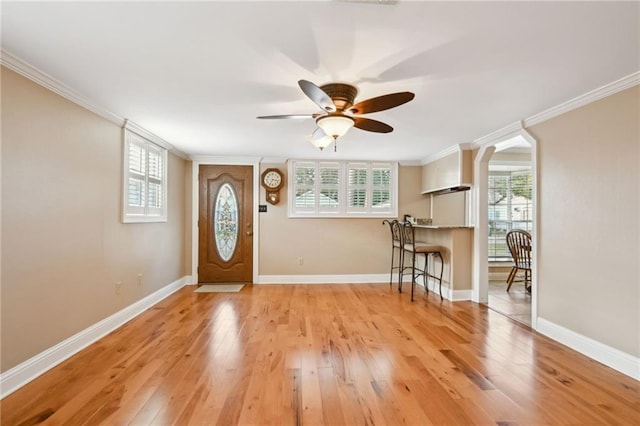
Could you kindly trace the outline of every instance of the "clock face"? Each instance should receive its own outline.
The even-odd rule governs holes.
[[[263,181],[266,186],[270,188],[275,188],[279,187],[282,181],[282,177],[278,172],[274,171],[270,171],[264,176]]]

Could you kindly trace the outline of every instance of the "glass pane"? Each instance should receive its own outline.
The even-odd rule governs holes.
[[[372,172],[372,184],[375,186],[389,186],[391,179],[391,169],[374,169]]]
[[[349,207],[365,207],[366,203],[366,190],[360,189],[349,189]]]
[[[162,179],[162,156],[158,153],[153,151],[149,151],[149,160],[148,158],[149,166],[149,177],[154,178],[160,180]]]
[[[386,208],[390,207],[390,190],[372,190],[372,203],[373,207],[380,208]]]
[[[339,168],[324,168],[320,167],[320,185],[339,185]]]
[[[133,143],[129,143],[129,170],[136,173],[141,174],[145,174],[145,151],[143,147]]]
[[[298,166],[295,171],[296,181],[297,185],[309,186],[313,186],[315,182],[315,167],[304,167]]]
[[[219,255],[223,261],[228,262],[235,252],[238,236],[238,203],[237,198],[232,186],[226,183],[221,186],[218,192],[216,199],[214,211],[214,227],[216,247]]]
[[[134,207],[144,207],[144,181],[129,176],[128,183],[128,198],[127,196],[128,205]]]
[[[348,173],[349,181],[349,185],[367,185],[367,169],[349,169]]]
[[[337,209],[339,204],[338,203],[338,193],[337,189],[321,189],[320,192],[320,196],[319,203],[321,208],[326,208]]]
[[[489,259],[511,259],[506,243],[506,234],[513,229],[520,229],[531,231],[532,221],[532,177],[531,170],[514,172],[490,172],[489,177],[488,221],[489,227]]]
[[[148,183],[148,206],[155,208],[162,208],[162,185],[155,183]]]

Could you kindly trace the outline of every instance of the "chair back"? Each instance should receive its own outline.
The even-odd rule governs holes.
[[[400,224],[398,220],[392,220],[390,221],[385,219],[382,224],[388,224],[390,229],[392,240],[392,245],[398,247],[402,247],[401,230]]]
[[[415,250],[415,233],[414,228],[411,223],[407,221],[407,222],[400,222],[402,241],[403,246],[406,249],[411,249]]]
[[[522,230],[513,230],[506,234],[506,242],[512,257],[517,267],[523,269],[531,269],[531,235],[529,232]]]

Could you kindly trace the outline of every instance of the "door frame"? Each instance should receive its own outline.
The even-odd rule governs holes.
[[[532,194],[532,206],[533,210],[532,227],[532,270],[531,283],[532,287],[531,300],[531,328],[537,330],[538,306],[538,287],[537,283],[538,271],[539,212],[538,207],[538,148],[536,139],[523,128],[522,121],[476,141],[480,148],[474,160],[474,209],[475,223],[473,248],[472,301],[478,303],[488,303],[488,180],[488,164],[495,150],[496,145],[519,137],[527,141],[531,146]]]
[[[259,184],[260,172],[260,165],[261,157],[237,157],[215,156],[191,156],[192,164],[192,183],[191,187],[192,193],[191,238],[192,239],[191,268],[191,274],[193,283],[198,283],[199,240],[198,227],[199,203],[199,169],[200,165],[208,165],[253,166],[253,200],[252,204],[253,230],[253,261],[252,282],[257,283],[259,267],[259,221],[257,217],[259,202],[260,188]]]

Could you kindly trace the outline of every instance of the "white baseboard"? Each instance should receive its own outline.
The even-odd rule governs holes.
[[[191,276],[184,276],[105,319],[87,328],[16,366],[0,374],[0,399],[5,397],[80,351],[91,344],[113,331],[192,281]]]
[[[509,272],[489,272],[488,275],[488,280],[491,281],[501,281],[506,282],[507,278],[508,278]]]
[[[637,380],[640,380],[640,358],[631,355],[563,327],[543,318],[538,318],[536,331],[573,349],[599,362]]]
[[[259,275],[257,284],[352,284],[375,283],[389,283],[389,274],[346,274],[344,275]]]
[[[471,300],[472,293],[472,289],[458,290],[452,290],[447,286],[443,284],[442,291],[442,295],[444,299],[452,301],[466,301]],[[428,287],[429,291],[433,292],[439,295],[439,285],[437,280],[430,279]],[[423,277],[418,277],[417,284],[424,287],[424,281]],[[403,283],[407,282],[410,284],[411,277],[409,275],[406,281],[403,277]]]

